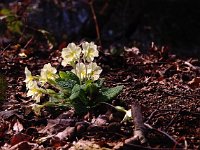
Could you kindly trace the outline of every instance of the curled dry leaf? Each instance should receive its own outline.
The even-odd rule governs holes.
[[[38,144],[32,143],[30,143],[26,141],[23,141],[11,147],[9,150],[31,150],[37,148],[38,148]]]
[[[75,131],[76,133],[75,127],[68,127],[63,131],[58,133],[56,136],[57,137],[61,140],[64,140],[65,138],[72,139],[75,135]]]
[[[19,134],[16,134],[12,137],[10,142],[12,146],[17,144],[23,141],[30,141],[31,140],[31,136],[21,133],[17,133]]]
[[[22,124],[17,120],[13,126],[13,130],[17,133],[21,132],[23,129],[24,129]]]
[[[193,89],[198,88],[200,85],[200,77],[196,77],[194,78],[190,81],[188,83],[189,87]]]
[[[15,110],[1,111],[0,113],[0,117],[4,119],[7,119],[13,116],[17,113],[17,112],[16,108]]]

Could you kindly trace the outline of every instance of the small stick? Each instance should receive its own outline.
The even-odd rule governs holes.
[[[125,141],[126,144],[129,144],[134,143],[139,141],[141,145],[142,144],[147,144],[147,140],[145,136],[146,132],[146,127],[144,125],[142,118],[141,108],[139,104],[137,103],[139,102],[134,102],[131,107],[132,115],[135,128],[134,129],[134,136],[126,140]]]
[[[170,142],[171,140],[174,144],[175,145],[179,147],[183,147],[179,145],[177,141],[168,134],[166,132],[159,130],[158,130],[155,128],[154,128],[150,125],[146,123],[144,124],[146,128],[147,126],[147,128],[156,132],[164,135],[169,139],[170,139]]]
[[[32,42],[33,38],[33,35],[23,48],[24,49],[26,49],[31,42]]]
[[[196,70],[196,67],[190,63],[186,61],[186,62],[183,63],[188,66],[194,70]]]
[[[156,111],[153,111],[147,119],[145,123],[149,123],[149,122],[154,116],[158,111],[159,110],[154,110]]]
[[[11,44],[9,44],[0,52],[0,56],[2,56],[3,52],[8,48],[9,48]]]
[[[93,16],[93,21],[94,19],[95,26],[97,37],[98,44],[102,47],[102,45],[101,41],[99,28],[98,23],[94,9],[93,4],[93,0],[91,0],[88,2]]]
[[[165,129],[165,130],[169,130],[168,129],[172,124],[174,124],[175,121],[177,121],[177,117],[178,117],[182,109],[180,109],[177,113],[171,120],[170,122]]]

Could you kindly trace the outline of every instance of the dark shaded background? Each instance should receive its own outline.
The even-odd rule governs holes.
[[[110,45],[125,45],[130,46],[137,45],[142,51],[146,51],[147,47],[153,42],[162,46],[168,46],[172,52],[180,55],[197,57],[200,52],[200,20],[199,22],[200,14],[200,0],[147,0],[149,1],[141,0],[94,0],[93,6],[97,17],[101,37],[102,45],[107,48]],[[50,32],[55,38],[58,45],[64,41],[71,42],[71,41],[90,40],[96,40],[96,31],[92,13],[89,5],[86,0],[67,1],[57,0],[32,0],[28,7],[26,15],[26,23],[30,26],[39,29],[44,29]],[[18,3],[15,1],[1,0],[1,8],[7,7],[7,8],[11,7],[13,3]]]

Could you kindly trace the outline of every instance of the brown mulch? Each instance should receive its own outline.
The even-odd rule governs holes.
[[[122,123],[114,117],[108,121],[102,117],[104,115],[90,117],[86,116],[83,118],[75,117],[73,111],[55,107],[53,112],[47,109],[42,111],[42,116],[36,116],[33,112],[30,106],[33,102],[31,99],[26,97],[26,89],[23,80],[25,79],[24,70],[26,65],[29,69],[36,75],[45,63],[49,62],[58,69],[65,70],[60,64],[60,50],[45,53],[46,58],[40,57],[34,53],[29,55],[25,58],[18,56],[19,52],[11,49],[5,49],[0,57],[0,62],[1,80],[6,79],[7,83],[7,87],[5,99],[1,101],[0,114],[0,143],[1,149],[95,149],[176,149],[179,144],[181,148],[192,149],[200,149],[200,143],[200,80],[200,60],[190,58],[186,59],[181,59],[169,53],[165,48],[153,46],[146,54],[138,53],[137,49],[131,48],[120,56],[104,55],[98,61],[104,70],[102,76],[105,80],[105,85],[110,87],[118,85],[124,85],[123,91],[112,103],[117,105],[118,101],[123,101],[126,108],[130,108],[132,103],[137,101],[140,104],[144,123],[151,126],[155,130],[149,130],[146,135],[148,140],[149,145],[141,145],[140,143],[128,144],[124,144],[125,140],[133,136],[133,131],[134,125],[132,122],[126,123]],[[176,145],[170,143],[169,136],[176,141]]]

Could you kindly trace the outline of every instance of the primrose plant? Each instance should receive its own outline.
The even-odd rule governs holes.
[[[69,66],[73,67],[71,71],[59,71],[49,63],[44,65],[44,66],[41,70],[40,75],[33,76],[26,66],[25,73],[26,77],[25,81],[27,90],[28,90],[27,95],[29,98],[30,96],[37,102],[32,106],[35,113],[39,115],[41,108],[49,106],[65,106],[74,108],[76,113],[79,114],[87,112],[90,109],[95,107],[103,102],[107,103],[119,94],[123,87],[124,86],[117,86],[112,88],[108,88],[103,86],[103,79],[99,77],[103,69],[94,62],[94,58],[99,56],[99,53],[97,49],[97,45],[92,42],[84,42],[78,45],[71,43],[65,48],[64,47],[61,54],[62,60],[61,65],[65,67]],[[48,99],[44,98],[48,97]]]

